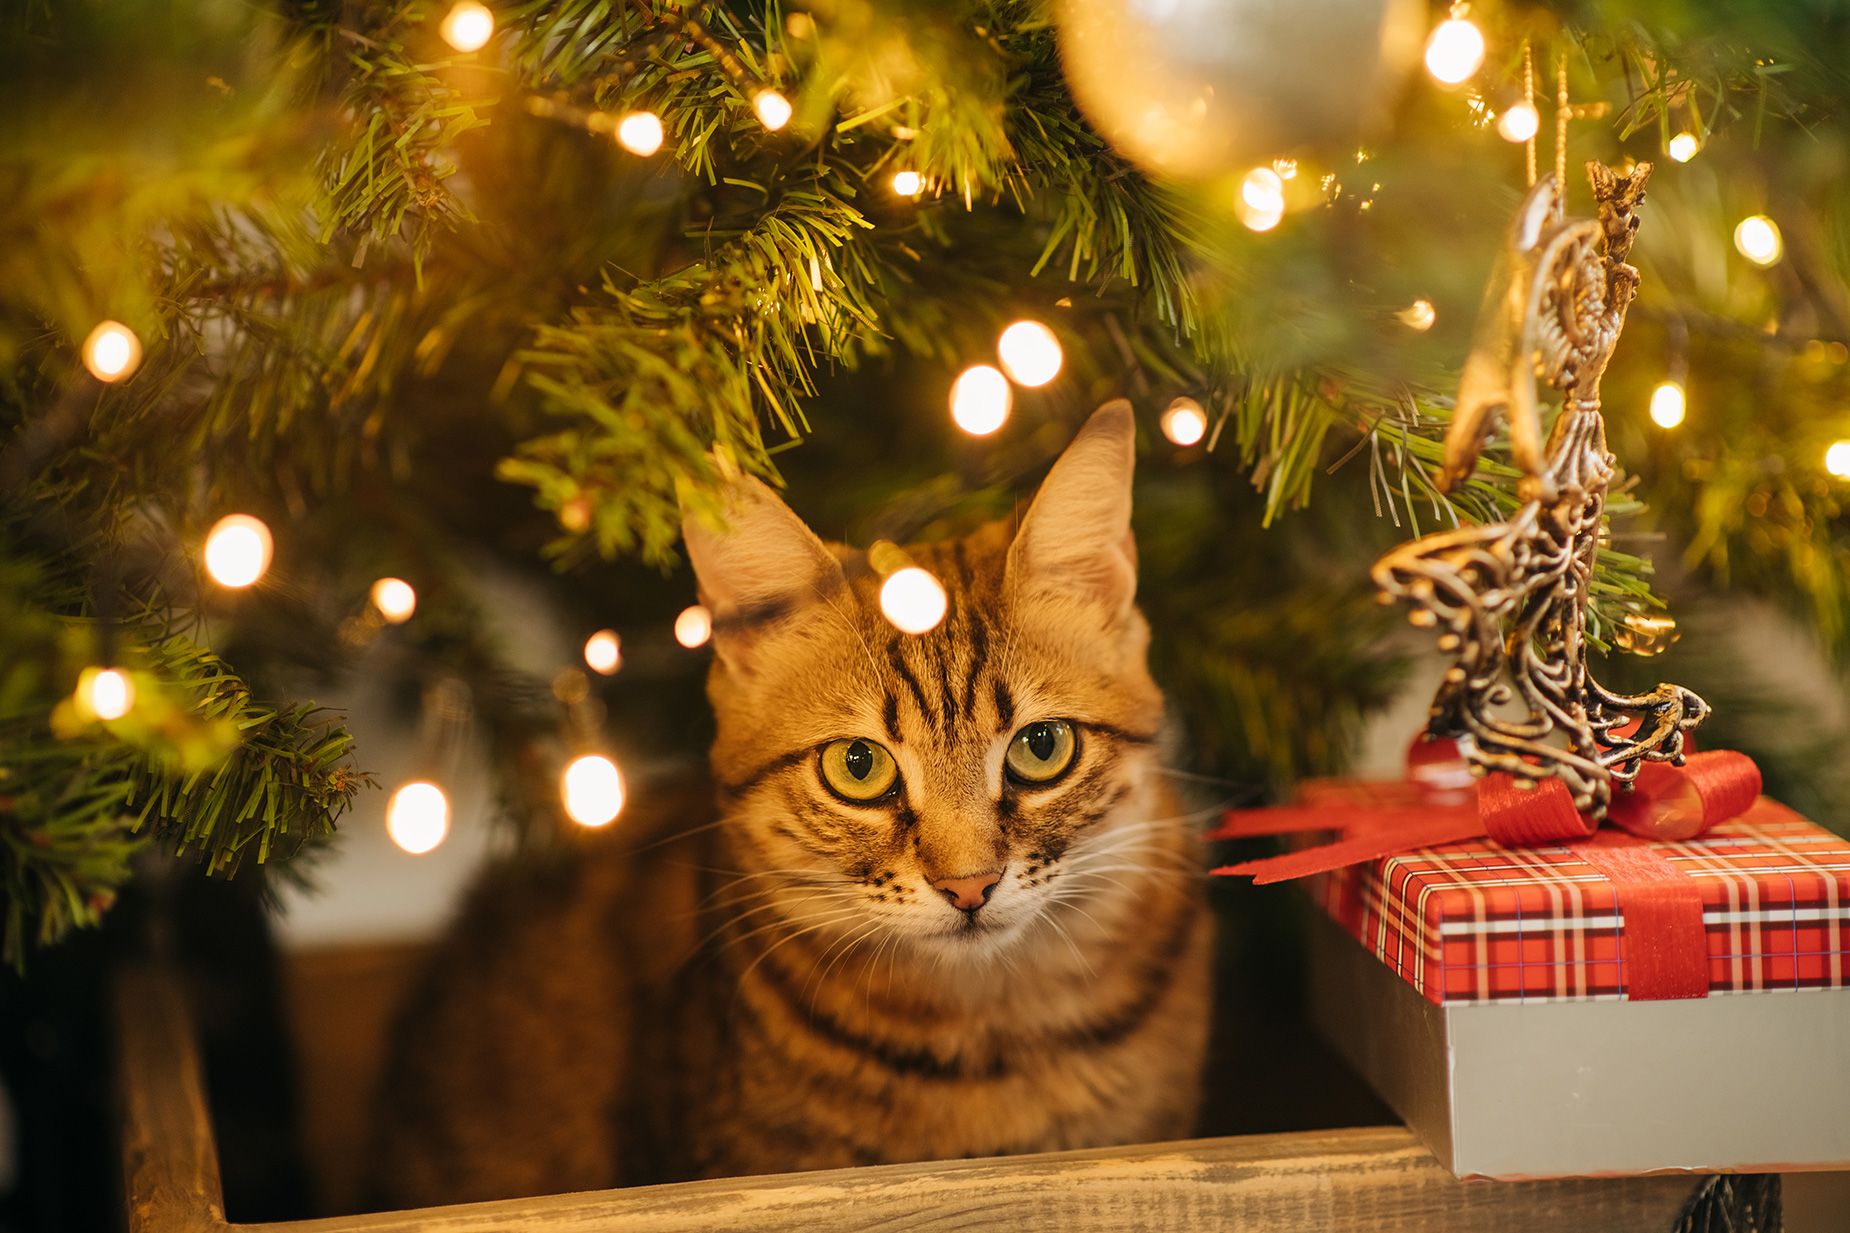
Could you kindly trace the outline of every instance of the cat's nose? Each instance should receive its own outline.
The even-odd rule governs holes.
[[[953,906],[961,910],[974,911],[987,903],[994,889],[1001,879],[1002,870],[966,876],[940,879],[931,883]]]

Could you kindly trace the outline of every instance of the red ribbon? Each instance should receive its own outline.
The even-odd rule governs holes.
[[[1605,831],[1574,808],[1567,788],[1558,780],[1522,781],[1504,772],[1479,779],[1472,800],[1468,770],[1451,742],[1420,741],[1409,751],[1407,780],[1355,789],[1336,782],[1309,789],[1306,804],[1283,808],[1230,811],[1210,838],[1227,839],[1333,829],[1339,836],[1330,843],[1214,869],[1214,874],[1252,877],[1256,885],[1290,880],[1445,843],[1485,838],[1503,847],[1568,845],[1612,883],[1625,928],[1628,996],[1637,1001],[1707,995],[1707,947],[1698,885],[1645,842],[1690,839],[1745,811],[1760,796],[1761,776],[1751,758],[1734,751],[1695,752],[1680,766],[1649,762],[1609,809],[1608,816],[1629,835]]]

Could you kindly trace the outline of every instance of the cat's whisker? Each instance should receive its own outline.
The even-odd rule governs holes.
[[[839,908],[823,917],[806,917],[799,921],[780,916],[767,924],[755,928],[742,934],[736,934],[727,938],[726,943],[715,954],[721,954],[765,933],[799,924],[808,925],[814,922],[819,927],[849,920],[860,914],[858,908]],[[720,933],[736,922],[736,918],[720,926]]]

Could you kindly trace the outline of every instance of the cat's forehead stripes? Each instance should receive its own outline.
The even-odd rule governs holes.
[[[967,541],[960,540],[915,550],[915,557],[944,583],[947,600],[946,615],[936,628],[921,635],[889,633],[884,655],[896,678],[891,696],[896,703],[903,699],[928,731],[941,737],[952,737],[978,721],[978,701],[994,697],[1000,712],[1008,687],[998,678],[991,680],[991,649],[997,637],[993,624],[1000,601],[1000,580],[989,561],[974,562]]]

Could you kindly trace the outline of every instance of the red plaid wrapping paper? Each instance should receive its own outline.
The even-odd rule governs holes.
[[[1625,939],[1613,885],[1570,847],[1504,848],[1480,839],[1413,851],[1305,879],[1313,899],[1376,955],[1433,1003],[1621,999],[1627,991]],[[1696,881],[1701,890],[1712,994],[1844,987],[1850,962],[1850,843],[1763,797],[1748,812],[1693,840],[1649,844]],[[1410,802],[1409,785],[1329,781],[1305,786],[1304,804],[1361,807]]]

